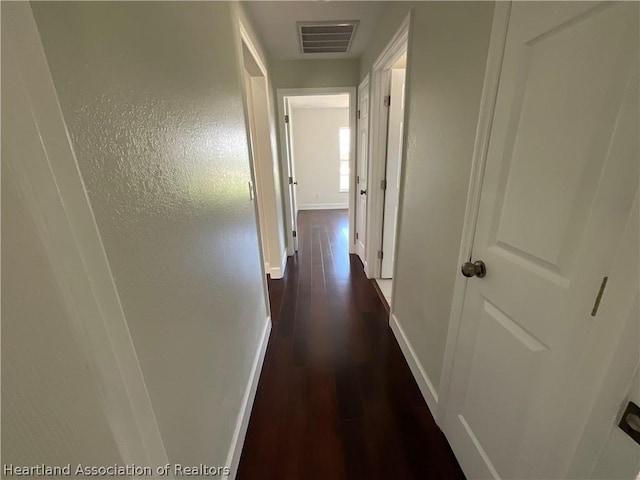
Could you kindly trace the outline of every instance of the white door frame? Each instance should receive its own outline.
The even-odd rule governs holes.
[[[409,57],[409,35],[411,16],[411,11],[404,19],[396,32],[379,56],[373,65],[371,74],[370,91],[369,160],[367,188],[367,221],[366,234],[367,248],[365,254],[367,261],[365,265],[365,273],[368,278],[379,278],[381,273],[381,260],[378,256],[378,252],[382,250],[383,228],[384,194],[382,183],[386,177],[387,123],[387,108],[384,104],[384,98],[387,94],[390,84],[390,69],[399,58],[406,52]],[[406,140],[408,108],[405,109],[403,140],[403,159],[406,146]],[[399,192],[399,219],[401,216],[401,206],[405,182],[401,181]],[[406,88],[405,104],[410,105],[410,90]],[[410,59],[407,58],[406,78],[408,79],[410,70]],[[396,246],[399,230],[399,221],[396,230]],[[401,169],[404,162],[402,158],[400,163]]]
[[[404,146],[404,129],[405,113],[404,100],[406,89],[406,68],[398,69],[390,69],[390,85],[389,92],[391,100],[388,109],[388,121],[396,124],[389,123],[387,130],[387,149],[385,167],[385,187],[384,192],[382,240],[380,249],[383,253],[383,258],[379,259],[380,265],[380,273],[378,277],[382,279],[392,279],[394,272],[397,230],[399,207],[400,181],[403,170],[403,159],[402,150]],[[398,127],[399,129],[397,143],[390,143],[395,136]]]
[[[353,181],[353,188],[355,192],[355,201],[354,230],[353,234],[355,247],[353,253],[359,257],[363,264],[365,272],[367,271],[367,259],[366,255],[367,247],[366,231],[367,219],[367,207],[362,211],[360,192],[361,188],[361,168],[363,163],[369,166],[368,159],[370,137],[369,133],[370,121],[370,77],[368,73],[358,86],[357,109],[358,123],[356,136],[357,140],[356,151],[355,178]],[[363,128],[366,129],[366,137],[367,135],[364,157],[360,145]],[[366,92],[366,119],[361,118],[362,112],[362,98]],[[359,230],[359,219],[363,220],[363,227],[362,231]],[[362,257],[358,248],[358,244],[362,244]],[[365,178],[365,186],[369,178]],[[359,234],[363,237],[361,240]]]
[[[309,88],[277,89],[277,119],[280,143],[280,162],[281,184],[283,188],[283,194],[285,201],[285,223],[288,255],[294,255],[293,227],[291,222],[292,214],[292,205],[286,189],[289,188],[288,178],[293,175],[289,168],[285,123],[284,101],[285,97],[320,95],[326,95],[349,94],[350,155],[350,185],[354,185],[355,175],[356,130],[357,92],[356,87],[327,87],[325,88]],[[349,253],[355,253],[355,189],[350,187],[349,196]]]
[[[511,2],[496,2],[484,79],[472,159],[472,163],[461,242],[458,259],[458,266],[470,260],[474,241],[488,147],[497,95],[511,7]],[[444,424],[453,367],[468,278],[458,274],[455,281],[439,391],[437,412],[434,416],[438,425],[442,428]]]
[[[271,79],[266,64],[266,60],[259,48],[259,44],[251,34],[251,30],[244,19],[240,18],[237,23],[240,40],[238,56],[241,67],[240,75],[243,75],[244,67],[242,44],[246,47],[264,78],[264,86],[266,97],[266,105],[268,117],[270,135],[275,135],[276,125],[273,117],[275,111],[271,87]],[[271,278],[282,278],[285,273],[287,258],[285,222],[279,223],[276,215],[275,223],[267,221],[265,222],[267,237],[273,239],[275,231],[278,238],[283,232],[283,245],[278,241],[277,250],[270,245],[268,262],[269,270],[265,272],[270,274]],[[260,171],[254,172],[254,164],[257,165],[253,158],[252,148],[249,152],[251,161],[252,175],[254,175],[254,186],[261,185],[263,192],[274,191],[273,207],[277,213],[283,208],[278,203],[276,187],[277,176],[273,178],[273,182],[265,180],[261,181]],[[271,137],[269,154],[273,162],[278,162],[278,146]],[[245,105],[245,119],[248,133],[247,140],[251,145],[251,126],[248,120],[249,114],[247,105]],[[244,82],[241,82],[243,93],[243,102],[247,102],[247,95]],[[256,193],[256,199],[260,201],[260,196]],[[269,204],[265,201],[264,205]]]
[[[247,142],[250,147],[248,151],[252,183],[248,186],[252,199],[255,199],[254,204],[258,234],[262,273],[263,277],[274,274],[274,278],[282,278],[286,265],[286,255],[280,261],[281,265],[272,265],[272,258],[266,258],[264,240],[270,238],[268,234],[270,226],[261,217],[264,206],[262,192],[267,186],[262,184],[258,159],[254,158],[253,142],[252,137],[254,135],[251,117],[253,117],[249,101],[253,102],[252,93],[248,91],[244,79],[245,66],[242,49],[242,44],[246,47],[264,77],[265,87],[267,94],[267,107],[269,111],[269,90],[270,86],[266,66],[244,24],[240,20],[237,25],[240,36],[240,42],[237,54],[240,71],[241,85]],[[267,282],[263,282],[263,292],[265,299],[267,311],[271,309]],[[268,272],[266,263],[270,264]],[[273,228],[279,228],[275,224]],[[263,226],[266,231],[262,231]]]

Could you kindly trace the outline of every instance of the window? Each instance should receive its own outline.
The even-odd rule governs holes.
[[[340,159],[339,182],[339,192],[349,192],[349,183],[350,173],[349,169],[350,147],[350,128],[339,128],[339,143]]]

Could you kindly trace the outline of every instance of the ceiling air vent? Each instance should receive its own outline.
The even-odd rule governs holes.
[[[301,48],[302,53],[346,53],[348,52],[359,21],[342,21],[340,22],[306,22],[297,24]]]

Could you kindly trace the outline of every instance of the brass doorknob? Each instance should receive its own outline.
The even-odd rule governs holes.
[[[462,265],[461,270],[463,275],[468,278],[476,276],[480,278],[485,277],[486,273],[486,266],[483,261],[479,260],[474,262],[467,262]]]

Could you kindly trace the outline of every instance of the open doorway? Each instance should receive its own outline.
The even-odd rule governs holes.
[[[349,98],[347,94],[334,95],[293,97],[289,99],[289,123],[291,138],[296,204],[298,210],[318,210],[333,209],[348,210],[350,137],[349,116]]]
[[[395,252],[395,244],[397,225],[402,159],[404,123],[405,87],[406,69],[406,51],[390,69],[390,79],[388,92],[388,120],[386,158],[384,188],[384,204],[382,224],[382,235],[380,275],[376,280],[388,304],[391,305],[391,298]]]
[[[349,252],[353,253],[355,238],[353,224],[355,145],[355,88],[332,88],[328,89],[310,89],[278,90],[278,104],[282,120],[280,127],[285,189],[285,205],[288,236],[287,251],[291,256],[298,248],[298,216],[312,210],[330,210],[337,215],[344,213],[344,233],[348,240]]]
[[[369,128],[372,133],[369,145],[368,166],[367,172],[370,186],[368,190],[367,241],[365,272],[369,278],[373,278],[381,294],[391,310],[394,271],[401,191],[404,133],[405,105],[405,91],[407,64],[407,45],[409,22],[405,20],[396,34],[374,64],[371,77],[371,99]]]
[[[277,152],[272,133],[275,129],[270,115],[271,107],[269,100],[269,82],[263,62],[245,31],[241,28],[244,86],[246,105],[246,115],[250,140],[250,151],[252,174],[252,182],[248,187],[256,205],[256,212],[263,263],[266,275],[274,279],[282,278],[285,270],[287,255],[286,249],[280,180],[278,173]]]

